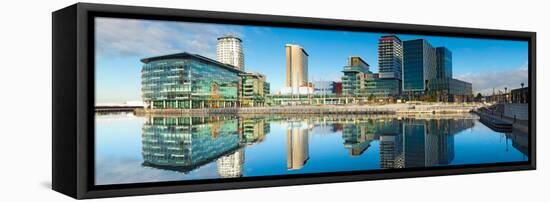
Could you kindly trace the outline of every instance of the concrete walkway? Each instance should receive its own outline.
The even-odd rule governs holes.
[[[513,128],[522,132],[527,133],[528,133],[529,127],[529,121],[527,120],[517,120],[514,122],[513,116],[512,118],[504,116],[499,113],[490,114],[492,113],[485,111],[482,112],[480,112],[492,118],[504,121],[504,122],[513,124]]]

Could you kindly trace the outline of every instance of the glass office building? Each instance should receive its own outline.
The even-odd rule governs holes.
[[[471,100],[473,96],[472,88],[472,84],[467,82],[452,78],[445,78],[439,79],[440,78],[432,80],[430,84],[429,90],[430,94],[435,100],[433,101],[446,102],[467,102]]]
[[[375,131],[371,124],[367,122],[348,124],[343,125],[342,135],[344,146],[349,152],[349,156],[359,156],[365,152],[371,146],[371,142],[374,141],[374,136]]]
[[[255,117],[251,118],[244,118],[240,121],[242,132],[242,142],[246,143],[246,144],[250,145],[262,142],[265,140],[267,134],[269,134],[270,130],[270,123],[264,119]]]
[[[437,62],[436,75],[437,78],[452,78],[453,74],[452,73],[452,52],[445,47],[437,47],[436,50],[436,58]]]
[[[269,84],[266,80],[266,77],[264,75],[257,73],[247,73],[241,74],[242,82],[242,87],[241,106],[248,106],[252,107],[257,106],[264,106],[265,102],[265,98],[268,93],[269,95]]]
[[[466,102],[471,100],[473,96],[472,89],[472,84],[467,82],[456,79],[449,79],[449,93],[451,96],[449,100],[449,101],[458,102]]]
[[[342,93],[344,95],[348,95],[355,96],[360,95],[364,93],[365,79],[368,75],[373,75],[369,70],[369,64],[359,57],[353,56],[348,59],[348,65],[344,67],[342,81],[342,88],[343,86]]]
[[[427,85],[429,81],[435,78],[436,74],[436,51],[425,39],[417,39],[403,42],[404,63],[403,68],[403,94],[411,96],[423,95],[427,89]]]
[[[401,81],[397,79],[391,78],[382,78],[378,77],[368,77],[365,81],[365,91],[367,96],[371,95],[377,98],[378,99],[392,99],[396,98],[400,96],[401,88]]]
[[[452,78],[452,52],[444,47],[437,47],[436,50],[436,76],[432,80],[428,81],[428,93],[433,99],[435,101],[451,102],[456,101],[462,102],[471,100],[472,94],[472,87],[471,83]]]
[[[202,117],[149,117],[143,126],[142,131],[142,156],[144,161],[143,165],[149,167],[171,170],[182,172],[188,172],[196,168],[213,161],[218,158],[224,155],[230,154],[241,147],[240,141],[240,136],[238,132],[239,120],[234,118]]]
[[[400,96],[401,92],[401,80],[396,78],[381,78],[381,73],[372,73],[369,69],[369,65],[359,57],[353,56],[348,59],[348,65],[344,67],[342,81],[343,90],[343,95],[350,96],[358,96],[366,98],[370,97],[378,99],[394,99]]]
[[[184,53],[145,58],[140,61],[144,63],[141,73],[142,97],[146,108],[155,109],[174,109],[209,108],[234,107],[239,105],[239,97],[241,89],[241,79],[239,75],[245,73],[231,66],[196,54]]]
[[[436,47],[436,75],[433,79],[428,82],[429,86],[428,85],[429,95],[436,101],[449,101],[450,97],[449,87],[450,79],[452,79],[452,52],[447,49],[448,48],[442,47]]]

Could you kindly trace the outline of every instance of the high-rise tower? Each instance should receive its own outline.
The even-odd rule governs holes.
[[[298,45],[290,44],[286,44],[285,48],[286,50],[286,87],[291,89],[293,94],[297,93],[299,88],[308,86],[308,55],[304,48]]]
[[[217,39],[218,40],[216,53],[217,55],[217,61],[234,66],[236,68],[244,72],[244,55],[242,45],[242,40],[234,35],[229,34],[224,36]]]
[[[383,36],[379,39],[378,44],[378,52],[379,74],[380,78],[393,78],[401,80],[402,69],[403,61],[403,47],[402,42],[397,36],[393,35],[389,35],[387,36]]]
[[[286,94],[306,94],[313,93],[313,85],[308,82],[308,73],[307,75],[308,67],[308,58],[309,56],[305,50],[301,46],[293,44],[285,44],[286,56],[286,78],[285,87],[281,91],[281,93]]]
[[[436,49],[424,39],[416,39],[403,42],[403,64],[403,94],[409,94],[420,95],[425,93],[428,90],[429,82],[436,78]]]

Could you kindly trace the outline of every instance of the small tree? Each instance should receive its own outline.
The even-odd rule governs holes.
[[[483,96],[482,97],[481,93],[478,93],[475,97],[475,98],[477,101],[481,101],[481,100]]]
[[[374,100],[374,96],[371,92],[371,94],[369,94],[368,98],[369,99],[367,100],[372,102]]]

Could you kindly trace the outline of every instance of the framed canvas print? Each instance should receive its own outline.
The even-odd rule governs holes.
[[[536,155],[535,98],[536,34],[531,32],[495,30],[311,18],[79,3],[53,13],[53,174],[53,189],[74,198],[87,198],[293,185],[524,170],[535,169]]]

